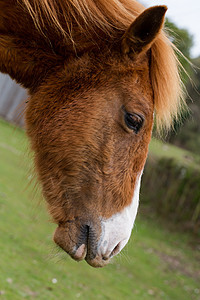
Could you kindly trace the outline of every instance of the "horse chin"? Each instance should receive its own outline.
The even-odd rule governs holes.
[[[100,268],[105,266],[109,264],[111,260],[111,258],[107,259],[101,259],[103,258],[99,255],[94,258],[96,259],[88,259],[86,256],[86,259],[85,259],[87,263],[91,266],[95,268]]]
[[[70,256],[75,260],[78,261],[85,260],[91,266],[97,268],[106,266],[110,261],[111,259],[110,257],[102,256],[98,254],[93,258],[91,258],[91,254],[87,251],[88,249],[88,245],[82,244],[76,251],[74,255]]]

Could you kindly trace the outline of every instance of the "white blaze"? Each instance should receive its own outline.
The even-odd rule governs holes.
[[[102,227],[102,238],[99,246],[98,253],[100,255],[109,255],[118,244],[117,250],[115,254],[116,254],[122,250],[122,249],[127,243],[130,237],[131,233],[133,227],[137,212],[139,203],[139,194],[141,179],[142,171],[136,181],[133,198],[131,204],[123,209],[121,212],[114,215],[108,219],[101,221]]]

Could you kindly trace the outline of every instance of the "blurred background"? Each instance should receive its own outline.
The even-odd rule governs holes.
[[[183,54],[178,56],[186,72],[182,71],[182,79],[186,88],[186,99],[189,109],[183,116],[179,123],[174,124],[175,129],[166,136],[159,139],[154,132],[149,149],[149,154],[143,177],[140,199],[140,208],[132,238],[125,250],[114,260],[113,264],[101,270],[94,270],[84,263],[77,264],[57,249],[52,246],[51,233],[55,226],[49,223],[49,218],[44,207],[37,201],[41,198],[40,191],[32,193],[35,185],[32,180],[34,176],[31,170],[31,158],[27,153],[28,145],[24,130],[24,124],[23,113],[27,96],[26,91],[19,86],[6,75],[0,73],[0,231],[1,235],[0,244],[0,299],[66,299],[128,299],[139,300],[152,299],[187,300],[191,299],[200,300],[200,119],[200,0],[187,0],[142,0],[143,4],[148,7],[153,5],[164,4],[168,6],[166,29],[171,40]]]

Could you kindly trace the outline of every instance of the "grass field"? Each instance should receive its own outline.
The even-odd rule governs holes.
[[[176,163],[182,165],[180,166],[190,167],[194,169],[200,170],[200,156],[188,151],[169,144],[163,143],[162,144],[159,140],[153,139],[150,144],[150,145],[149,149],[151,154],[156,156],[158,158],[172,158],[176,160]]]
[[[72,299],[120,299],[144,300],[149,299],[188,300],[200,300],[200,276],[199,263],[200,259],[199,250],[200,245],[192,243],[192,238],[188,234],[172,232],[165,226],[158,223],[154,220],[146,219],[139,214],[131,239],[121,255],[114,259],[112,264],[102,269],[93,269],[84,262],[77,263],[71,260],[65,253],[58,250],[54,245],[51,238],[55,225],[50,222],[39,192],[33,197],[33,184],[31,183],[30,158],[27,154],[27,140],[22,130],[16,129],[0,120],[0,260],[0,299],[10,300],[25,299],[53,300]]]

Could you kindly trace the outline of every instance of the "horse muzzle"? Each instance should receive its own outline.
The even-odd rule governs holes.
[[[122,211],[112,215],[111,217],[106,219],[99,216],[95,213],[88,213],[82,214],[82,217],[75,217],[65,222],[60,223],[54,234],[54,242],[58,245],[74,259],[78,261],[85,259],[87,263],[94,267],[102,267],[108,264],[111,258],[117,254],[122,250],[129,240],[138,209],[139,199],[140,175],[136,185],[132,201],[129,206],[126,206]]]
[[[104,267],[109,263],[111,258],[119,253],[128,241],[130,233],[123,229],[120,231],[118,227],[114,230],[109,226],[111,228],[107,228],[107,224],[103,221],[93,223],[89,222],[83,225],[83,223],[78,220],[71,220],[59,225],[56,230],[53,238],[56,244],[69,254],[73,259],[77,261],[86,260],[88,264],[94,267]]]

